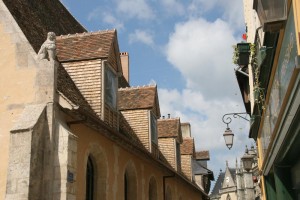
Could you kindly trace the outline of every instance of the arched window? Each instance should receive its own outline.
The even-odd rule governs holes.
[[[133,163],[130,162],[126,168],[124,175],[124,199],[127,200],[136,200],[137,198],[137,181],[135,167],[133,164]]]
[[[94,196],[94,168],[91,157],[89,156],[88,158],[86,172],[86,200],[93,200]]]
[[[170,187],[168,186],[167,187],[165,196],[166,195],[165,199],[166,197],[166,200],[172,200],[172,192]]]
[[[150,181],[149,182],[149,200],[157,200],[157,186],[156,181],[154,177],[151,177]]]
[[[231,200],[231,198],[229,194],[228,193],[226,200]]]

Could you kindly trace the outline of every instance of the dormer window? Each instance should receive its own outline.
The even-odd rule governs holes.
[[[180,147],[180,143],[178,141],[174,141],[176,142],[176,155],[177,169],[178,171],[178,167],[180,170],[181,162],[181,158]]]
[[[117,101],[117,77],[115,73],[113,71],[111,67],[107,64],[105,64],[105,84],[105,103],[111,107],[111,108],[116,109]]]
[[[155,116],[151,111],[150,114],[150,127],[151,137],[151,141],[157,145],[158,145],[158,141],[157,128],[157,120]]]

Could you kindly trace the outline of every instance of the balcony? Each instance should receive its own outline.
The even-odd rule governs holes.
[[[253,9],[255,9],[257,13],[261,23],[263,27],[264,32],[278,32],[283,26],[287,19],[287,0],[254,0],[253,3]]]

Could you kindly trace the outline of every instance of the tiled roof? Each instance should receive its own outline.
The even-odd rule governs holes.
[[[60,62],[66,61],[83,60],[99,58],[107,58],[112,47],[113,41],[116,35],[116,30],[110,30],[106,31],[103,31],[87,33],[59,36],[56,37],[57,53],[58,58]]]
[[[8,9],[18,24],[28,40],[33,47],[36,52],[38,52],[41,46],[46,39],[47,33],[51,31],[56,33],[56,35],[66,34],[81,33],[87,31],[68,11],[62,4],[60,0],[46,0],[48,1],[38,0],[33,1],[31,0],[3,0]]]
[[[195,153],[196,160],[210,160],[210,158],[209,151],[199,151]]]
[[[194,143],[194,139],[192,138],[183,138],[183,141],[181,145],[180,146],[181,155],[194,155],[195,150]]]
[[[120,88],[118,91],[118,106],[119,110],[124,110],[145,109],[152,109],[157,113],[154,113],[158,116],[160,116],[159,107],[158,103],[157,90],[156,86],[143,86],[145,87],[125,88]]]
[[[158,138],[173,137],[179,138],[177,139],[180,141],[182,141],[182,138],[180,124],[180,119],[178,118],[171,118],[169,119],[161,119],[157,120]]]

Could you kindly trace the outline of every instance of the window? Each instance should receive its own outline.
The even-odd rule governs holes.
[[[181,159],[180,146],[180,142],[179,144],[176,140],[176,156],[177,166],[177,170],[180,169],[181,163]]]
[[[130,162],[126,168],[124,175],[124,199],[127,200],[137,200],[137,181],[135,168],[133,164],[133,163]]]
[[[156,144],[158,144],[157,133],[157,120],[155,116],[151,111],[150,113],[150,125],[151,129],[150,127],[151,131],[150,129],[151,133],[151,141]]]
[[[93,200],[94,188],[94,169],[92,161],[90,156],[89,155],[88,159],[86,171],[86,200]]]
[[[228,193],[226,200],[231,200],[231,198],[229,194]]]
[[[157,200],[157,186],[156,181],[154,177],[151,177],[149,184],[149,200]]]
[[[128,180],[126,172],[124,175],[124,199],[127,200],[128,200]]]
[[[115,109],[117,104],[117,80],[116,76],[109,66],[107,65],[106,64],[105,71],[105,103],[109,105],[110,107]]]

